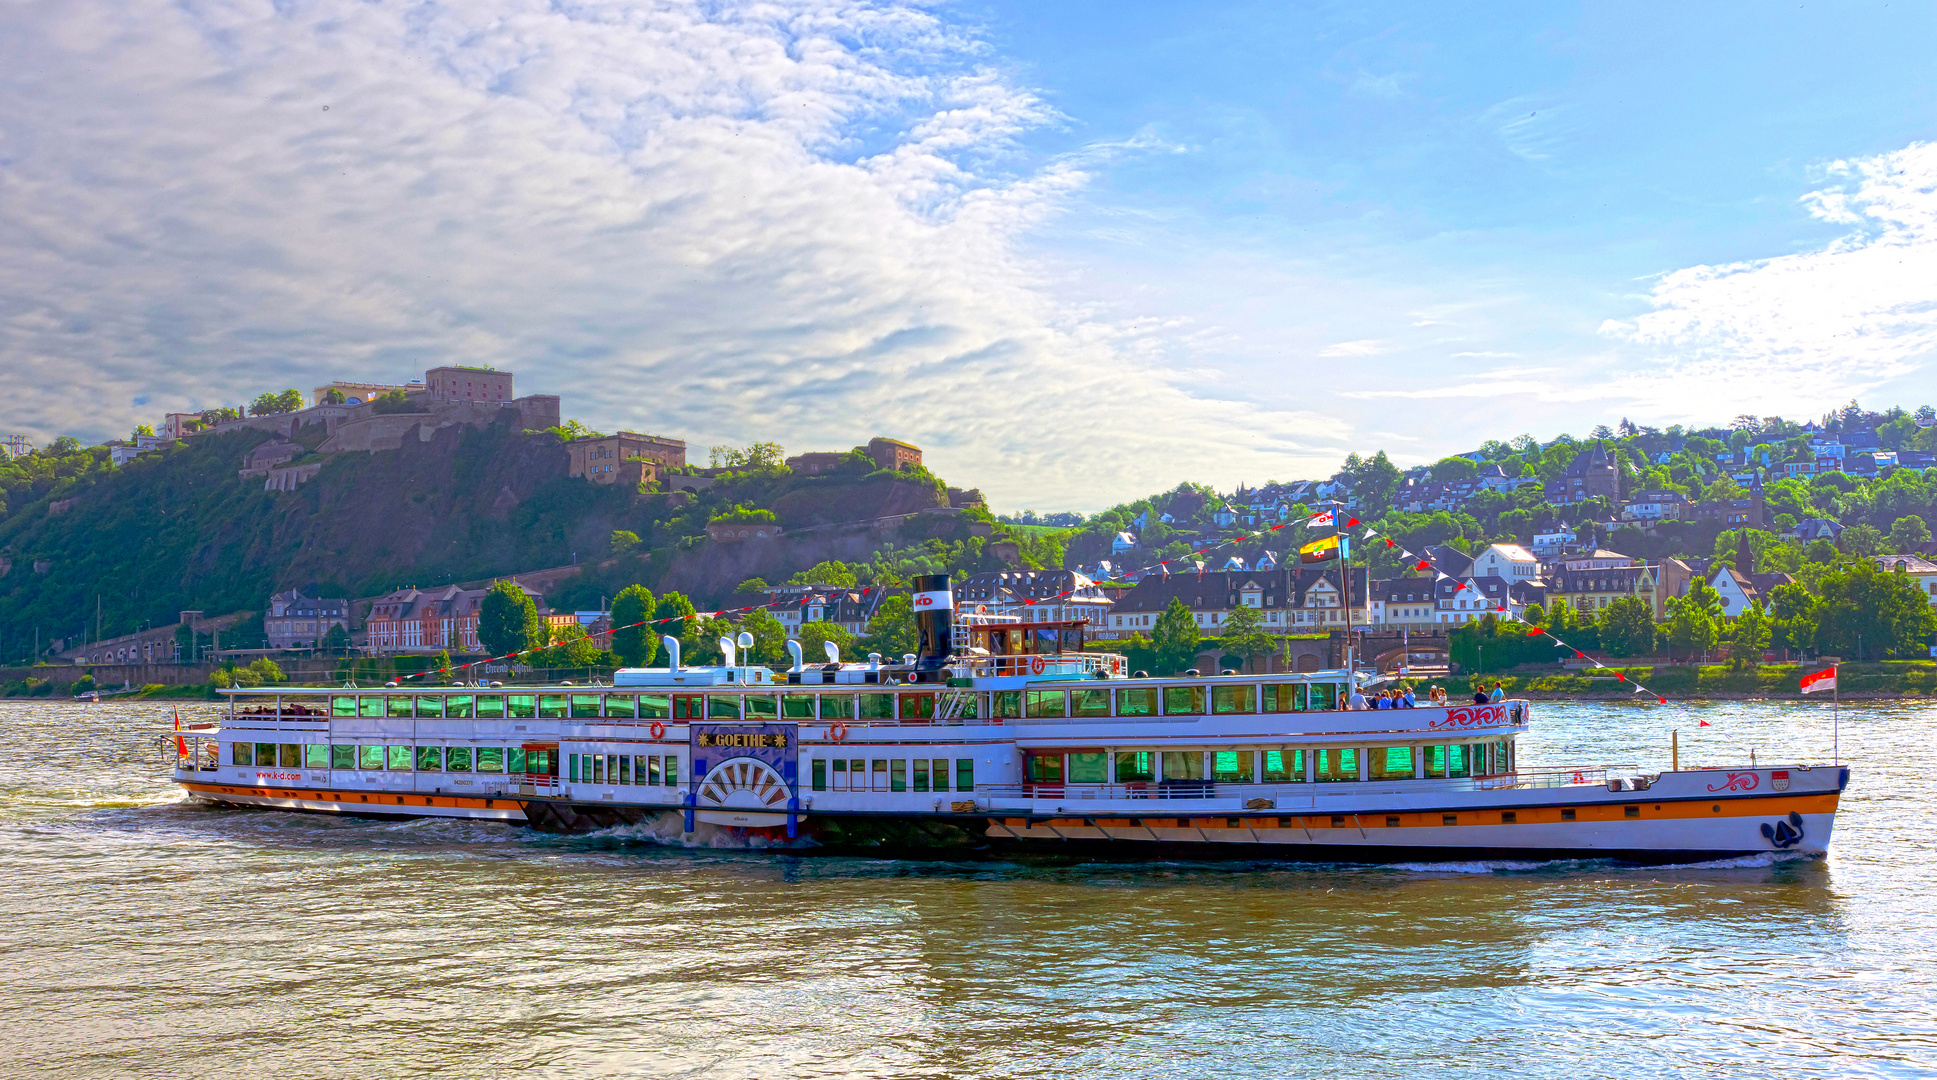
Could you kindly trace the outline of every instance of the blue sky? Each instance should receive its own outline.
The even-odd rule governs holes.
[[[0,365],[20,389],[0,405],[6,430],[107,438],[167,411],[243,402],[263,390],[343,378],[401,379],[436,362],[487,362],[518,371],[520,391],[560,393],[570,417],[712,443],[778,440],[792,451],[841,447],[884,433],[920,442],[939,474],[985,490],[1000,509],[1092,509],[1192,478],[1219,484],[1326,475],[1353,449],[1419,462],[1523,432],[1582,434],[1597,423],[1723,421],[1742,411],[1813,417],[1854,395],[1871,405],[1937,403],[1930,366],[1937,339],[1937,30],[1930,4],[1389,6],[785,2],[768,4],[507,0],[401,5],[334,0],[17,3],[0,44]]]

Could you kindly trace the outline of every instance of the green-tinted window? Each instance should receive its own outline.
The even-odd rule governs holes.
[[[1204,715],[1206,707],[1206,700],[1205,688],[1201,686],[1175,686],[1163,688],[1163,714],[1172,716],[1195,715]]]
[[[1305,752],[1301,749],[1269,750],[1263,753],[1263,781],[1268,782],[1303,782],[1305,778]]]
[[[658,786],[661,782],[661,760],[657,755],[647,758],[647,774],[644,782],[649,785]]]
[[[890,790],[896,792],[902,792],[907,790],[907,763],[899,758],[890,762],[890,775],[891,779]]]
[[[1358,781],[1359,755],[1357,748],[1322,748],[1315,751],[1315,769],[1316,779],[1323,782],[1334,781]]]
[[[993,717],[1001,719],[1013,719],[1022,717],[1023,695],[1021,691],[997,691],[992,694]]]
[[[1301,684],[1271,684],[1263,687],[1263,711],[1267,713],[1284,713],[1304,710],[1306,706],[1305,687]]]
[[[1379,780],[1410,778],[1414,775],[1413,749],[1408,746],[1371,747],[1367,752],[1368,774],[1370,779]]]
[[[450,695],[445,698],[446,715],[453,718],[471,718],[474,714],[474,698],[470,695]]]
[[[1150,687],[1121,689],[1117,691],[1117,711],[1119,716],[1156,716],[1157,689]]]
[[[901,719],[920,721],[933,720],[935,705],[935,695],[926,693],[898,695]]]
[[[359,699],[358,706],[358,715],[364,717],[380,717],[384,715],[385,701],[384,696],[364,696]]]
[[[304,764],[306,768],[325,769],[330,768],[330,747],[325,744],[310,744],[305,746],[304,755],[305,759]]]
[[[961,792],[971,792],[975,789],[974,759],[955,759],[955,790]]]
[[[1433,745],[1421,748],[1423,755],[1424,775],[1429,778],[1445,778],[1447,774],[1447,764],[1446,745]]]
[[[648,695],[640,695],[637,717],[644,720],[662,720],[670,718],[670,698],[666,695]]]
[[[827,759],[813,759],[811,763],[811,790],[818,791],[828,791],[827,780]],[[656,758],[653,762],[656,771]]]
[[[468,772],[472,771],[473,752],[471,747],[458,747],[454,746],[446,749],[445,762],[446,771],[453,772]]]
[[[1115,778],[1117,783],[1151,782],[1155,780],[1155,753],[1146,751],[1120,752],[1115,754]]]
[[[607,782],[606,770],[607,766],[607,755],[588,755],[590,763],[590,774],[589,778],[593,783],[602,784]]]
[[[967,720],[980,718],[982,705],[985,695],[978,693],[972,693],[965,696],[962,700],[960,708],[957,714],[957,719]]]
[[[416,748],[415,761],[417,770],[430,772],[443,771],[443,748],[435,746],[420,746]]]
[[[415,716],[414,696],[406,694],[392,694],[385,697],[386,713],[388,717],[411,717]]]
[[[643,765],[643,759],[636,759],[630,755],[620,755],[620,784],[633,785],[638,782],[635,773],[635,762]]]
[[[1467,744],[1451,744],[1448,748],[1448,776],[1456,778],[1470,777],[1471,772]]]
[[[390,770],[397,771],[409,771],[412,767],[413,758],[412,747],[401,745],[391,745],[386,747],[387,765]]]
[[[1204,754],[1200,751],[1167,751],[1162,753],[1163,780],[1204,780]]]
[[[1106,753],[1099,751],[1092,752],[1075,752],[1068,755],[1068,776],[1071,783],[1084,783],[1103,784],[1109,781],[1109,759]]]
[[[1214,714],[1249,714],[1257,711],[1256,700],[1257,687],[1253,685],[1221,685],[1213,688],[1212,694],[1213,710]]]
[[[478,747],[475,753],[475,763],[476,771],[482,773],[503,773],[505,769],[505,747]]]
[[[770,721],[776,718],[778,714],[777,698],[773,695],[762,694],[758,695],[746,695],[744,699],[745,719],[757,721]]]
[[[282,768],[303,768],[304,753],[302,744],[279,744],[277,765]]]
[[[422,695],[417,698],[416,709],[416,717],[442,717],[444,713],[444,703],[441,695]]]
[[[363,745],[358,748],[358,761],[357,768],[364,771],[379,771],[384,769],[386,765],[386,748],[381,745]]]
[[[938,792],[947,791],[949,782],[949,759],[932,759],[932,769],[933,789]]]
[[[527,772],[527,753],[523,747],[506,747],[507,772],[523,774]]]
[[[233,765],[246,766],[252,766],[254,759],[253,743],[238,742],[231,744],[232,748],[231,760]]]
[[[668,755],[663,758],[664,780],[666,786],[676,786],[679,782],[679,757],[675,755]]]
[[[332,696],[331,703],[331,715],[336,716],[356,716],[356,697],[348,695]]]
[[[1064,762],[1061,754],[1049,754],[1029,753],[1025,760],[1025,779],[1034,782],[1062,782]]]
[[[334,769],[352,770],[357,768],[356,747],[352,745],[342,744],[335,744],[330,747],[330,767]]]
[[[502,718],[506,715],[505,710],[505,700],[503,695],[480,695],[476,702],[476,717],[481,718]]]
[[[1103,688],[1074,690],[1071,694],[1071,708],[1073,717],[1106,717],[1110,715],[1110,690]]]
[[[569,715],[574,718],[595,718],[601,715],[602,696],[595,694],[570,694],[569,699]]]
[[[571,753],[568,757],[568,774],[567,779],[573,782],[580,781],[581,755]]]
[[[822,694],[819,699],[820,717],[825,720],[855,720],[857,706],[856,695],[846,694]]]
[[[1252,781],[1253,755],[1252,751],[1214,751],[1212,755],[1212,779],[1221,783],[1248,783]]]
[[[1059,718],[1067,715],[1067,692],[1059,690],[1051,691],[1031,690],[1027,692],[1027,715],[1031,718]]]
[[[562,694],[543,694],[538,696],[537,707],[538,718],[565,718],[567,714],[567,696]]]
[[[554,751],[547,749],[531,749],[526,752],[526,772],[531,775],[556,776],[558,763]]]
[[[894,696],[890,694],[863,694],[858,696],[859,718],[866,720],[885,720],[894,718]]]
[[[720,694],[709,696],[706,703],[707,718],[736,719],[740,717],[740,702],[738,696]]]
[[[929,792],[929,763],[927,759],[912,759],[912,790],[916,792]]]
[[[781,718],[792,720],[810,720],[815,718],[815,697],[810,694],[786,694],[781,699]]]
[[[514,719],[530,719],[536,717],[537,700],[534,695],[511,694],[506,696],[506,708],[505,717]]]
[[[258,767],[276,767],[276,744],[264,743],[257,743],[255,747],[255,757],[254,764]]]

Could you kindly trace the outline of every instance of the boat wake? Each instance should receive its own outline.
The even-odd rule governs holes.
[[[1817,853],[1786,851],[1772,852],[1702,861],[1641,866],[1612,859],[1559,859],[1539,861],[1499,860],[1454,860],[1442,862],[1419,862],[1387,864],[1386,869],[1412,873],[1445,874],[1481,874],[1514,873],[1595,868],[1629,868],[1655,871],[1674,870],[1753,869],[1766,868],[1794,861],[1820,859]]]

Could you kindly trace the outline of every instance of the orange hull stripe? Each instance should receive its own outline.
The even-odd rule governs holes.
[[[418,808],[493,809],[520,807],[523,801],[510,796],[472,797],[403,793],[355,792],[182,782],[183,788],[219,797],[223,795],[291,799],[358,807],[404,809]]]
[[[1776,817],[1792,812],[1804,814],[1835,813],[1839,798],[1837,792],[1730,799],[1718,802],[1611,803],[1565,807],[1515,808],[1515,824],[1641,820],[1667,820],[1724,817]],[[1047,826],[1130,828],[1225,828],[1234,817],[1238,828],[1333,828],[1333,815],[1259,813],[1249,811],[1215,816],[1154,813],[1139,818],[1095,816],[1093,826],[1085,826],[1085,818],[1055,817],[1036,823]],[[1500,810],[1467,809],[1458,811],[1400,812],[1394,814],[1378,811],[1342,814],[1345,828],[1386,828],[1389,816],[1398,818],[1397,827],[1443,827],[1450,816],[1456,825],[1502,825]],[[990,821],[1012,827],[1025,827],[1027,818],[994,818]],[[1627,807],[1638,807],[1638,816],[1628,816]],[[1574,810],[1574,818],[1563,818],[1563,810]],[[1177,826],[1177,821],[1189,821],[1187,826]]]

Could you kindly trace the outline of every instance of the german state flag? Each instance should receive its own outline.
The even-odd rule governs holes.
[[[1339,554],[1339,537],[1331,536],[1306,544],[1299,549],[1300,562],[1304,564],[1320,563],[1337,558]]]

